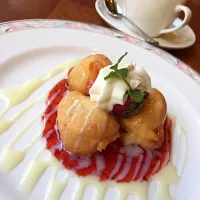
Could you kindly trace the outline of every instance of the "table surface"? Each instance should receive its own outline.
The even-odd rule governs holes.
[[[97,13],[95,9],[95,0],[0,0],[0,22],[23,19],[43,18],[50,19],[61,19],[78,21],[96,24],[97,25],[108,27],[108,26],[100,17]],[[187,5],[192,11],[193,16],[189,24],[194,31],[196,35],[196,43],[191,47],[186,49],[178,50],[167,50],[172,54],[180,59],[189,65],[194,69],[200,73],[200,22],[199,24],[200,16],[200,0],[189,0]]]

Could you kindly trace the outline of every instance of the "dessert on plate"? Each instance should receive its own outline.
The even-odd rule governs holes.
[[[126,52],[116,63],[113,63],[104,55],[99,54],[91,55],[83,59],[69,70],[66,79],[61,80],[50,92],[48,97],[46,110],[42,117],[45,123],[43,135],[47,142],[47,147],[64,166],[66,169],[71,170],[80,176],[86,177],[90,175],[99,177],[100,181],[113,180],[119,183],[121,182],[148,181],[152,176],[160,171],[170,162],[171,148],[171,132],[172,122],[170,118],[167,114],[167,105],[164,97],[161,91],[151,86],[151,79],[145,69],[130,62],[121,62],[127,54]],[[51,129],[51,134],[48,133]]]

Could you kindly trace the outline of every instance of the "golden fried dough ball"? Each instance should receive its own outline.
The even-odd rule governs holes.
[[[94,79],[96,79],[101,68],[112,64],[110,60],[105,56],[100,54],[94,54],[96,55],[91,55],[85,58],[77,65],[76,65],[70,73],[68,79],[69,86],[72,91],[77,91],[85,95],[87,94],[86,88],[86,84],[89,80]]]
[[[92,101],[87,97],[76,91],[72,91],[65,95],[61,101],[58,106],[58,128],[60,133],[60,137],[62,141],[65,148],[71,152],[82,155],[86,155],[91,154],[97,151],[102,151],[110,143],[120,136],[118,130],[119,126],[112,114],[110,114],[100,108],[96,107],[96,103]]]
[[[158,148],[162,145],[164,138],[164,133],[163,124],[166,116],[166,112],[167,108],[166,102],[161,92],[160,92],[156,89],[152,89],[151,93],[150,94],[146,100],[145,100],[143,105],[137,113],[127,118],[122,118],[120,121],[121,126],[128,132],[126,133],[122,133],[121,138],[123,142],[125,145],[134,144],[138,144],[144,148],[151,149]]]

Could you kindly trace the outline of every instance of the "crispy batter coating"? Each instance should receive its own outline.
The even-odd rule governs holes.
[[[127,118],[122,118],[120,121],[121,126],[128,132],[126,133],[122,133],[121,138],[123,142],[125,145],[134,144],[138,144],[144,148],[149,149],[159,148],[162,144],[164,139],[164,135],[163,124],[166,114],[167,107],[165,99],[161,92],[160,92],[156,89],[152,89],[152,91],[149,96],[145,101],[144,104],[139,111],[139,112]]]
[[[119,131],[118,133],[119,126],[112,114],[108,113],[100,108],[96,107],[96,103],[92,101],[87,97],[76,91],[72,91],[65,95],[61,101],[58,106],[58,128],[60,133],[60,137],[62,141],[65,148],[70,152],[82,155],[88,155],[96,152],[97,151],[101,151],[106,148],[107,145],[114,140],[119,137]]]
[[[87,94],[86,87],[87,80],[88,81],[92,79],[96,79],[101,68],[112,64],[110,60],[105,56],[100,54],[94,54],[96,55],[91,55],[83,59],[79,64],[75,66],[69,75],[68,80],[69,86],[72,91],[77,91],[85,95]]]

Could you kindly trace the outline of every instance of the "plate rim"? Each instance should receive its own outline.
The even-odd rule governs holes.
[[[190,77],[195,82],[200,86],[200,74],[188,65],[179,59],[162,49],[158,47],[149,44],[145,42],[140,39],[122,32],[121,31],[93,24],[75,21],[70,20],[54,19],[26,19],[24,20],[16,20],[4,22],[0,23],[0,36],[6,34],[13,32],[21,31],[26,30],[44,28],[64,28],[68,29],[81,30],[95,33],[116,38],[127,42],[151,52],[151,53],[155,54],[170,63],[181,71],[186,75]]]

